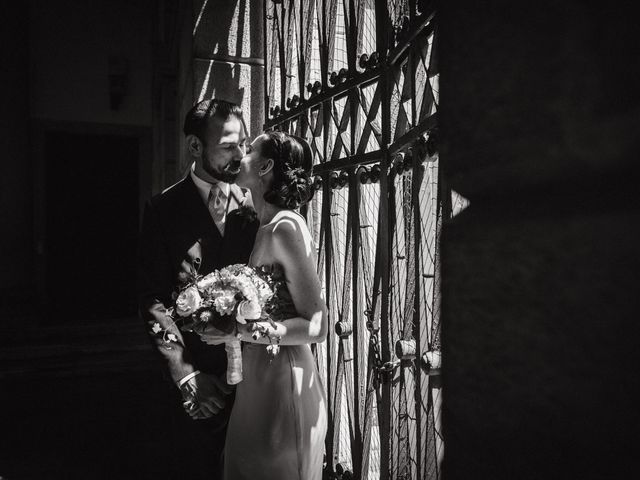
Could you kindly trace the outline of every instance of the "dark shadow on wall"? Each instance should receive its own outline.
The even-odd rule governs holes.
[[[637,200],[640,103],[637,86],[640,82],[636,29],[630,7],[583,1],[526,3],[457,1],[440,2],[439,21],[442,84],[439,114],[443,143],[440,163],[446,184],[470,200],[470,208],[442,226],[442,329],[444,397],[443,416],[445,447],[443,474],[444,480],[638,479],[637,438],[640,425],[640,383],[636,365],[640,364],[638,286],[640,282],[640,208]]]

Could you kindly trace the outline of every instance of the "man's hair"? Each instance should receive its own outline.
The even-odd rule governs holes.
[[[241,107],[234,103],[218,99],[207,99],[199,102],[193,106],[187,114],[184,122],[183,131],[186,136],[192,134],[196,136],[205,144],[206,130],[210,118],[216,117],[222,120],[226,120],[231,117],[235,117],[244,125],[243,115]]]

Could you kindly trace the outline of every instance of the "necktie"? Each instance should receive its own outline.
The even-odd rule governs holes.
[[[224,235],[226,204],[226,196],[223,190],[217,185],[213,185],[211,188],[208,199],[208,208],[213,220],[221,234]]]

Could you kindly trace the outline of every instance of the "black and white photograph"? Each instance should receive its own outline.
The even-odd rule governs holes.
[[[640,170],[640,33],[632,2],[473,0],[4,0],[0,17],[0,207],[0,480],[600,480],[637,478],[640,423]]]

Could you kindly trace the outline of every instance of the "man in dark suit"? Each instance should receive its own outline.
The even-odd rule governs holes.
[[[184,125],[188,155],[192,161],[191,170],[182,180],[148,202],[144,212],[139,251],[139,297],[140,311],[150,333],[156,323],[175,334],[179,341],[166,343],[160,335],[152,335],[153,342],[171,380],[176,385],[175,392],[181,394],[188,417],[173,435],[186,437],[167,440],[171,451],[161,461],[177,459],[178,466],[175,473],[178,478],[217,478],[221,471],[221,459],[227,422],[233,395],[225,382],[226,360],[224,345],[212,346],[203,343],[195,333],[178,331],[165,314],[166,308],[172,306],[172,294],[189,275],[195,273],[205,275],[213,270],[230,264],[247,262],[255,240],[257,221],[249,212],[250,200],[247,193],[232,183],[239,170],[239,163],[244,154],[245,130],[241,109],[236,104],[214,99],[200,102],[188,112]]]

